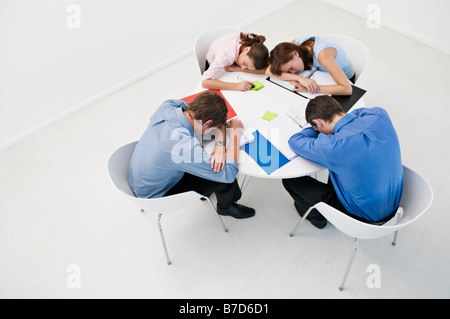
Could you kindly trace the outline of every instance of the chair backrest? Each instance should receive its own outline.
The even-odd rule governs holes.
[[[130,160],[137,144],[137,142],[132,142],[121,147],[114,152],[109,158],[107,166],[110,178],[113,184],[120,192],[138,205],[139,207],[149,211],[162,212],[166,212],[175,211],[183,208],[202,197],[201,195],[193,191],[173,195],[160,198],[144,199],[146,198],[137,198],[131,189],[128,180],[128,172]]]
[[[335,35],[331,36],[326,36],[325,38],[333,41],[339,44],[343,48],[353,67],[355,74],[355,84],[362,79],[362,77],[366,70],[369,60],[369,52],[366,46],[361,42],[353,38],[341,35]]]
[[[128,180],[128,174],[129,164],[134,150],[138,142],[132,142],[121,147],[114,152],[110,157],[108,161],[108,172],[111,180],[116,188],[128,196],[135,197],[133,192],[130,187]]]
[[[199,36],[196,41],[195,48],[195,53],[199,67],[200,72],[202,75],[205,71],[206,59],[206,55],[209,49],[210,44],[215,40],[221,36],[226,34],[233,33],[241,32],[241,30],[235,27],[219,27],[221,28],[216,28],[208,31]]]
[[[403,165],[404,173],[404,188],[400,206],[402,209],[402,216],[398,223],[394,225],[386,225],[379,226],[361,222],[345,214],[322,202],[314,205],[324,216],[330,222],[341,231],[352,237],[362,239],[372,239],[382,237],[398,230],[406,226],[415,221],[425,213],[429,208],[433,200],[433,191],[428,181],[422,176]]]
[[[429,182],[422,176],[409,168],[404,166],[404,186],[402,198],[400,204],[404,211],[401,221],[402,224],[408,224],[413,222],[429,209],[433,201],[434,197],[433,191]]]

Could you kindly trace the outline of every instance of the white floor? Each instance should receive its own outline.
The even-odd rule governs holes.
[[[450,107],[448,100],[450,57],[425,45],[386,29],[368,29],[364,20],[317,1],[308,0],[296,3],[250,26],[246,30],[266,35],[269,47],[304,34],[345,34],[363,41],[370,50],[370,64],[363,87],[368,90],[365,100],[368,106],[380,106],[387,109],[397,129],[401,144],[403,163],[427,177],[434,189],[435,200],[429,212],[419,221],[400,232],[398,246],[391,246],[391,237],[362,242],[343,292],[338,289],[352,246],[352,240],[330,225],[321,231],[306,223],[302,233],[292,239],[288,235],[299,219],[292,202],[279,181],[253,179],[240,202],[255,207],[256,217],[247,220],[223,219],[231,231],[225,234],[206,203],[201,202],[180,212],[166,215],[162,221],[173,265],[166,265],[154,213],[141,214],[135,205],[119,195],[110,183],[106,171],[106,162],[110,154],[121,145],[140,138],[153,111],[164,99],[186,97],[198,83],[199,77],[195,59],[192,55],[85,110],[0,154],[0,298],[364,298],[450,298],[450,218],[448,212],[450,165],[448,126]],[[371,274],[369,265],[380,266],[381,288],[369,288],[367,281]],[[312,16],[301,12],[316,12]]]

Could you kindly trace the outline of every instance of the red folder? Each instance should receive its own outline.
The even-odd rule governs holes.
[[[227,105],[228,109],[228,115],[227,120],[229,120],[232,118],[236,117],[237,115],[233,108],[232,107],[226,99],[220,90],[205,90],[207,91],[200,92],[195,94],[181,99],[182,100],[188,103],[192,102],[197,96],[205,92],[210,91],[215,92],[222,97],[225,101]]]

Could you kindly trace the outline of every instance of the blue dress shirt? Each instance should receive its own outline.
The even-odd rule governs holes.
[[[313,128],[307,128],[291,137],[289,143],[292,150],[301,156],[327,168],[328,168],[333,185],[339,199],[349,213],[371,221],[379,221],[387,217],[397,209],[402,195],[403,187],[403,169],[399,142],[396,132],[386,111],[380,108],[361,108],[347,114],[337,122],[334,128],[334,134],[327,135],[316,132]]]
[[[131,158],[129,169],[129,182],[132,189],[139,198],[155,198],[162,197],[169,190],[183,177],[184,173],[189,173],[206,179],[223,183],[233,183],[239,170],[236,162],[231,159],[226,160],[225,170],[215,173],[210,165],[211,156],[202,148],[199,141],[194,135],[194,130],[183,113],[188,104],[180,100],[167,100],[158,108],[151,118],[149,126],[138,143]]]

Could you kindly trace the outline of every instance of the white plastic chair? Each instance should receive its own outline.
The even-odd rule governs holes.
[[[225,232],[229,231],[218,214],[210,200],[210,199],[193,191],[177,194],[160,198],[149,199],[137,198],[134,194],[129,185],[128,178],[128,171],[130,160],[137,142],[133,142],[123,146],[116,150],[110,157],[107,165],[110,178],[115,187],[126,197],[135,203],[141,208],[141,212],[148,211],[153,211],[158,213],[158,217],[157,222],[168,265],[171,264],[168,253],[161,225],[161,218],[163,213],[167,212],[176,211],[186,207],[198,200],[208,201],[214,211],[218,217],[221,224]]]
[[[415,221],[425,213],[431,205],[433,200],[433,191],[428,181],[422,176],[403,165],[404,173],[404,186],[402,198],[396,215],[390,221],[394,221],[397,216],[397,221],[394,225],[383,225],[379,226],[361,222],[322,202],[310,207],[301,220],[290,234],[292,238],[298,229],[312,209],[315,208],[331,223],[338,229],[349,236],[354,237],[354,247],[343,279],[339,289],[342,291],[359,244],[359,239],[373,239],[382,237],[395,232],[392,245],[396,246],[397,236],[399,230]],[[391,224],[391,222],[386,223]]]
[[[357,40],[347,36],[339,35],[334,35],[332,36],[326,36],[325,38],[333,41],[339,44],[343,48],[353,67],[355,74],[355,85],[357,85],[361,80],[366,70],[369,60],[369,52],[366,46],[361,42]]]
[[[206,55],[209,49],[210,44],[215,40],[221,36],[227,34],[241,32],[241,30],[235,27],[219,27],[221,28],[216,28],[208,31],[199,36],[196,41],[195,48],[195,53],[199,67],[201,75],[205,72],[206,60]]]

